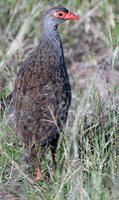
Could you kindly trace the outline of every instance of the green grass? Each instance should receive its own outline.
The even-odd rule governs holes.
[[[31,181],[35,174],[35,169],[30,171],[27,177],[19,163],[23,153],[22,145],[19,138],[10,127],[8,121],[8,114],[10,109],[9,100],[9,95],[13,89],[14,80],[20,63],[28,54],[38,42],[40,32],[39,23],[42,11],[53,5],[57,4],[58,1],[50,1],[46,0],[43,2],[38,0],[32,1],[29,0],[20,2],[16,0],[0,0],[0,17],[1,21],[0,38],[0,89],[1,109],[0,152],[0,199],[4,199],[37,200],[41,199],[46,200],[107,200],[115,200],[119,199],[118,166],[118,129],[119,120],[118,103],[115,103],[115,100],[118,96],[118,86],[112,88],[112,91],[102,97],[95,86],[95,83],[101,74],[93,79],[88,87],[88,91],[84,93],[76,89],[78,84],[78,79],[74,77],[75,85],[73,89],[73,104],[70,112],[68,121],[63,133],[61,135],[57,151],[57,167],[55,177],[52,176],[52,171],[50,167],[51,157],[49,149],[42,164],[42,172],[44,179],[38,183]],[[84,33],[88,35],[88,29],[91,17],[96,27],[100,27],[102,40],[104,40],[105,44],[113,50],[113,57],[111,65],[109,66],[114,78],[115,66],[115,59],[118,55],[118,43],[119,39],[118,22],[119,18],[117,6],[119,9],[118,0],[114,2],[106,0],[100,1],[93,1],[89,4],[89,0],[83,1],[69,1],[65,0],[58,3],[64,5],[73,11],[81,15],[81,23],[71,24],[68,22],[60,28],[61,36],[64,42],[64,46],[68,48],[72,47],[75,41],[83,40]],[[88,57],[93,60],[92,53],[84,59]],[[16,42],[19,37],[20,43]],[[49,173],[51,177],[47,178]]]
[[[4,192],[5,186],[9,192],[9,189],[16,196],[22,199],[40,199],[39,196],[41,196],[41,199],[58,199],[63,200],[67,198],[76,199],[80,198],[83,199],[94,199],[98,200],[103,199],[116,199],[119,195],[115,187],[117,167],[116,166],[117,159],[116,154],[116,146],[115,144],[118,127],[119,118],[118,114],[113,111],[109,108],[105,108],[106,105],[101,105],[99,97],[95,99],[94,94],[96,94],[96,90],[93,94],[89,94],[89,98],[86,103],[90,103],[92,107],[92,113],[90,114],[87,112],[85,106],[83,112],[88,114],[82,115],[80,112],[79,107],[75,112],[77,113],[73,120],[73,124],[72,128],[65,130],[64,134],[61,134],[61,138],[58,146],[57,155],[57,168],[56,172],[55,177],[50,179],[46,178],[37,184],[33,184],[32,179],[33,175],[29,178],[25,178],[25,174],[19,166],[19,161],[22,155],[22,148],[20,142],[15,134],[13,134],[7,124],[3,124],[1,139],[1,158],[0,156],[1,185]],[[42,164],[42,173],[44,174],[47,172],[52,173],[49,165],[51,158],[49,150],[45,159]],[[92,117],[92,123],[90,124],[86,118],[87,117]],[[80,148],[80,158],[78,154]],[[17,185],[18,190],[14,190]],[[11,186],[12,182],[14,184]]]

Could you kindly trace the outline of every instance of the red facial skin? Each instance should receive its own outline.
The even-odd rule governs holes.
[[[68,20],[78,20],[79,18],[79,16],[74,14],[70,12],[66,13],[62,11],[57,11],[59,12],[54,12],[53,15],[58,18],[66,20],[70,19]]]

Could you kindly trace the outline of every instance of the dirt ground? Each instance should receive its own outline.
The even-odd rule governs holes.
[[[100,96],[103,98],[108,95],[112,92],[114,88],[118,90],[119,84],[119,49],[115,50],[110,47],[105,42],[101,36],[96,33],[97,35],[92,31],[89,31],[89,33],[84,33],[83,37],[80,40],[80,36],[79,39],[78,37],[76,43],[67,51],[65,51],[65,56],[68,69],[73,88],[76,89],[84,94],[88,88],[89,88],[91,83],[92,83],[95,88],[98,89]]]

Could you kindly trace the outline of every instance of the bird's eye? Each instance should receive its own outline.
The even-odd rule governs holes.
[[[62,11],[57,11],[59,12],[55,12],[52,14],[56,17],[63,19],[65,15],[66,14]]]
[[[62,15],[63,17],[63,13],[62,13],[57,14],[61,17]]]

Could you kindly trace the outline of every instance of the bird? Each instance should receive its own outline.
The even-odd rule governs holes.
[[[47,10],[43,16],[41,22],[41,30],[40,39],[38,44],[32,53],[31,52],[21,65],[16,77],[13,92],[13,100],[15,117],[15,121],[17,133],[20,137],[23,144],[24,150],[24,160],[30,165],[36,167],[37,171],[36,176],[33,180],[38,181],[42,178],[41,171],[41,163],[45,156],[47,148],[51,149],[52,160],[53,166],[56,166],[56,158],[55,158],[57,146],[60,134],[66,122],[68,116],[68,112],[71,104],[71,88],[64,57],[63,49],[58,29],[58,25],[68,20],[78,20],[79,16],[74,14],[64,7],[60,6],[56,6],[58,7],[53,7]]]

